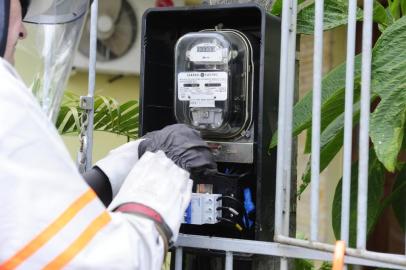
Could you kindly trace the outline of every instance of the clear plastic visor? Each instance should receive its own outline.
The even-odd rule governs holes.
[[[86,13],[89,1],[87,0],[31,0],[30,4],[28,8],[27,13],[24,19],[25,22],[39,24],[62,24],[71,22],[75,21],[80,18]]]
[[[74,58],[80,38],[85,18],[84,14],[79,17],[66,23],[50,24],[52,23],[40,24],[26,23],[27,33],[27,38],[18,43],[16,59],[16,67],[26,83],[31,89],[34,95],[38,100],[43,110],[51,121],[56,122],[67,81],[69,77]],[[74,3],[79,1],[68,0],[63,2],[70,2]]]

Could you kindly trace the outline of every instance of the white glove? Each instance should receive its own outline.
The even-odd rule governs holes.
[[[193,183],[189,178],[189,173],[179,167],[161,151],[154,153],[146,152],[136,164],[129,174],[119,192],[110,205],[109,209],[113,210],[122,205],[129,203],[138,203],[146,206],[156,211],[162,218],[172,232],[173,237],[167,241],[176,241],[183,216],[191,198],[192,187]]]
[[[125,179],[138,160],[138,148],[143,139],[140,139],[135,141],[130,142],[123,145],[110,151],[108,155],[104,158],[98,161],[95,165],[101,169],[105,173],[109,180],[111,185],[113,199],[120,189]]]

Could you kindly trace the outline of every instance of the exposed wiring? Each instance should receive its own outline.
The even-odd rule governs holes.
[[[245,210],[244,204],[234,197],[230,196],[224,195],[218,198],[217,197],[217,201],[224,199],[229,199],[235,202],[240,206],[242,213],[242,218],[244,223],[248,225],[249,223],[249,218]],[[239,214],[236,215],[238,216],[241,216],[240,213],[233,208],[229,207],[225,207],[223,206],[218,208],[225,208],[231,212],[234,211]]]
[[[234,225],[234,226],[237,230],[241,232],[242,230],[243,232],[243,227],[239,224],[229,219],[221,217],[217,217],[217,220],[226,222],[231,224]]]
[[[233,174],[225,172],[225,173],[220,172],[216,172],[216,176],[217,175],[225,177],[235,178],[240,179],[244,177],[249,175],[252,172],[246,172],[242,174]]]
[[[227,199],[231,200],[235,202],[243,209],[244,209],[244,207],[243,203],[234,197],[232,196],[224,195],[219,197],[218,196],[217,201],[225,199]]]
[[[221,206],[222,207],[218,207],[216,208],[217,212],[219,210],[227,210],[233,214],[237,216],[238,216],[241,214],[236,210],[234,208]]]

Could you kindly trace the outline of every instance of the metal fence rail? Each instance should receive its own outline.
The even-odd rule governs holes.
[[[335,247],[331,244],[319,242],[318,237],[319,188],[320,184],[319,176],[320,154],[320,120],[321,112],[320,108],[321,98],[323,23],[323,0],[315,0],[315,9],[314,56],[313,85],[312,136],[311,178],[311,196],[310,237],[309,241],[292,238],[287,235],[289,210],[290,190],[287,185],[291,180],[289,174],[291,167],[291,152],[284,149],[291,149],[292,145],[291,138],[286,139],[291,132],[292,122],[291,107],[287,108],[292,103],[294,90],[293,86],[285,84],[288,76],[284,71],[291,67],[290,58],[296,51],[288,44],[289,51],[282,54],[281,59],[280,100],[278,130],[278,151],[277,182],[275,217],[275,241],[285,244],[322,251],[333,252]],[[364,17],[362,39],[362,75],[359,156],[357,240],[356,248],[347,248],[345,252],[346,256],[352,256],[369,260],[377,266],[377,262],[396,264],[396,269],[406,269],[406,256],[400,255],[373,252],[366,250],[368,170],[370,95],[372,44],[372,30],[373,0],[364,0]],[[342,211],[341,220],[341,237],[347,244],[349,237],[350,196],[352,137],[353,92],[355,45],[355,32],[357,0],[349,0],[349,13],[348,26],[345,111],[344,158]],[[295,1],[289,6],[290,1],[284,1],[282,22],[282,34],[284,38],[295,32],[292,28],[286,29],[287,25],[293,26],[296,15]],[[287,269],[286,259],[281,259],[281,269]],[[346,260],[347,264],[352,263]]]
[[[255,254],[273,256],[284,258],[297,258],[315,260],[331,261],[332,257],[332,251],[333,247],[329,245],[327,248],[319,248],[317,243],[309,245],[304,241],[288,238],[287,239],[281,238],[282,241],[286,240],[287,244],[272,242],[268,242],[247,240],[232,239],[213,237],[180,234],[177,243],[175,269],[182,270],[182,259],[183,247],[210,250],[224,251],[226,260],[225,265],[225,270],[231,270],[232,260],[234,253]],[[360,257],[356,250],[352,250],[345,256],[345,262],[349,264],[369,266],[385,268],[400,269],[406,269],[406,267],[401,266],[395,262],[382,262]],[[394,255],[395,260],[401,260],[405,256],[398,255]],[[379,255],[379,253],[369,252],[373,256]]]

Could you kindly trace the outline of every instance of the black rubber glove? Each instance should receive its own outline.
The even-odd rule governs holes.
[[[139,157],[140,157],[147,151],[154,152],[161,150],[165,153],[167,157],[174,161],[178,166],[188,171],[193,175],[209,175],[217,172],[217,166],[214,160],[214,158],[206,142],[203,141],[200,136],[200,132],[183,124],[175,124],[166,127],[160,130],[148,133],[143,137],[144,141],[141,142],[138,149]]]

